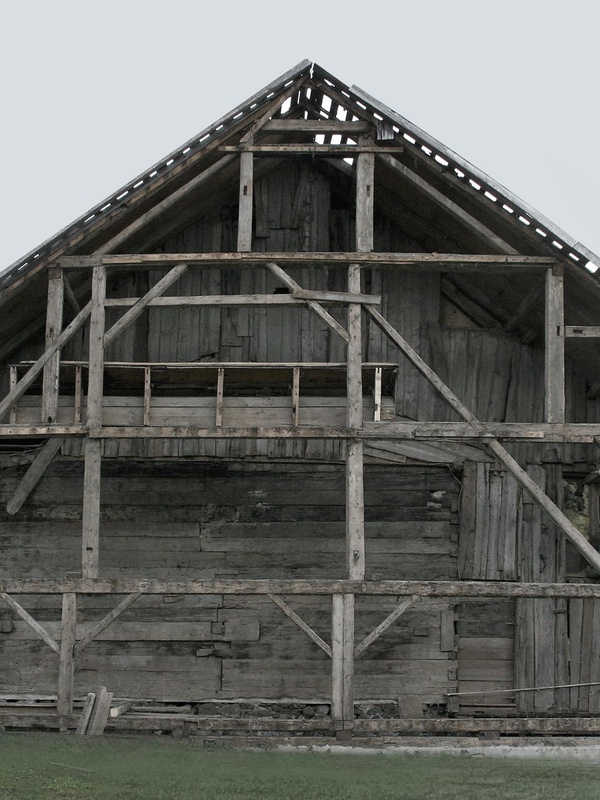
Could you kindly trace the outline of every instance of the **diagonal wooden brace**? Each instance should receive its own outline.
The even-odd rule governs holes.
[[[2,598],[26,623],[52,650],[58,654],[60,653],[60,646],[56,640],[49,634],[43,626],[39,623],[9,595],[4,592],[0,592],[0,598]]]
[[[104,617],[76,644],[74,649],[76,654],[80,653],[86,647],[116,619],[140,597],[143,592],[134,592],[125,597],[121,602]]]
[[[585,538],[558,507],[532,479],[497,439],[486,440],[486,446],[526,490],[591,565],[600,571],[600,554]],[[423,360],[390,323],[371,305],[363,306],[381,329],[435,388],[456,412],[466,421],[481,430],[485,427],[428,365]]]
[[[347,343],[349,342],[349,334],[342,325],[317,302],[312,300],[306,300],[307,306],[319,316],[335,332]],[[294,296],[298,292],[303,292],[302,287],[294,280],[280,267],[271,261],[267,266],[273,274],[281,280],[290,290]]]
[[[287,616],[319,647],[331,658],[332,656],[332,648],[306,623],[278,596],[270,593],[267,595],[272,602],[279,607],[282,612]]]
[[[405,599],[369,634],[355,647],[354,652],[355,657],[359,655],[381,636],[394,622],[418,600],[418,596],[414,595]]]

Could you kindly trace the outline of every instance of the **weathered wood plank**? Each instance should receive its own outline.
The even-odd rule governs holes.
[[[113,622],[141,596],[141,592],[135,592],[130,594],[126,597],[100,621],[84,636],[74,645],[75,653],[80,653],[95,639]]]
[[[384,633],[395,621],[411,607],[418,598],[416,595],[402,601],[383,621],[354,648],[354,656],[357,657]]]
[[[97,691],[94,704],[87,728],[86,735],[103,735],[108,719],[113,696],[113,693],[107,691],[106,687],[101,686]]]
[[[268,594],[269,599],[280,608],[282,612],[292,620],[307,636],[331,658],[332,656],[332,648],[306,623],[279,597],[273,594]]]
[[[59,717],[67,718],[71,716],[73,712],[74,668],[74,649],[76,634],[77,608],[77,599],[75,593],[65,593],[63,597],[62,610],[58,682],[57,701],[57,710]]]
[[[549,268],[546,274],[545,309],[545,421],[551,423],[561,423],[565,421],[565,372],[564,349],[564,279],[561,268]]]
[[[241,252],[248,252],[252,250],[253,205],[253,187],[254,183],[253,172],[253,164],[254,160],[252,152],[245,148],[244,152],[240,152],[239,204],[237,249]]]
[[[17,513],[25,502],[45,472],[47,468],[61,448],[64,442],[63,438],[55,438],[47,441],[43,448],[37,455],[13,493],[7,504],[6,509],[8,514],[13,515]]]
[[[52,267],[48,272],[48,295],[46,315],[45,345],[46,349],[52,346],[58,338],[62,330],[64,293],[63,284],[63,270]],[[60,359],[60,350],[56,352],[44,367],[42,397],[42,410],[41,421],[48,424],[56,421],[59,387]]]
[[[84,489],[83,500],[82,523],[82,578],[94,578],[98,577],[99,561],[100,515],[101,483],[102,439],[87,439],[85,447]]]
[[[0,596],[15,612],[55,653],[60,654],[60,647],[56,640],[49,634],[45,628],[41,625],[5,591],[0,591]]]

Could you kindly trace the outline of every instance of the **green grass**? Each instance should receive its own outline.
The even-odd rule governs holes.
[[[196,743],[140,738],[104,737],[100,739],[46,734],[0,734],[0,800],[21,800],[32,798],[52,800],[181,800],[189,798],[212,800],[404,800],[576,800],[597,800],[600,796],[600,767],[594,764],[460,757],[416,756],[254,752],[201,747]]]

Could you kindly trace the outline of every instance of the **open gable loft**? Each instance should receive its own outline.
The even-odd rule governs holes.
[[[5,557],[0,566],[0,723],[99,730],[107,723],[111,692],[122,699],[107,724],[120,729],[248,730],[249,721],[234,718],[241,699],[260,714],[261,731],[388,734],[493,730],[504,733],[600,733],[597,644],[600,636],[600,522],[589,510],[600,507],[600,347],[599,258],[480,171],[374,98],[305,60],[0,274],[0,535]],[[35,703],[14,714],[13,701]]]

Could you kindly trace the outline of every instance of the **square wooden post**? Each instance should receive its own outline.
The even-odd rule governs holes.
[[[240,153],[240,177],[239,200],[238,239],[237,249],[241,252],[250,252],[252,247],[253,203],[253,152],[244,151]],[[251,140],[248,144],[252,144]]]
[[[57,700],[57,710],[59,718],[59,725],[61,730],[66,730],[73,713],[74,671],[74,647],[76,639],[76,622],[77,608],[76,593],[63,593],[62,607],[61,632]]]
[[[90,429],[102,428],[102,410],[104,355],[106,274],[104,266],[98,266],[94,268],[92,283],[92,304],[90,324],[88,392],[87,403],[87,422]],[[87,438],[85,452],[82,544],[82,577],[94,578],[98,577],[99,557],[101,467],[102,440]]]
[[[547,270],[546,277],[545,306],[545,397],[544,420],[550,423],[563,423],[565,419],[565,376],[564,343],[565,330],[564,325],[564,287],[563,268],[560,264]]]
[[[46,349],[55,343],[62,331],[63,319],[64,285],[63,270],[58,268],[51,268],[48,272],[48,294],[46,320],[45,345]],[[60,351],[57,351],[45,365],[43,375],[42,404],[41,418],[42,424],[51,424],[57,422],[59,389]]]

